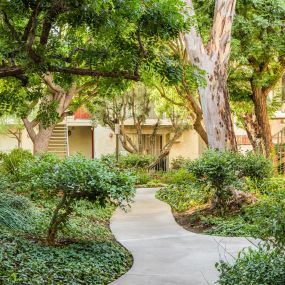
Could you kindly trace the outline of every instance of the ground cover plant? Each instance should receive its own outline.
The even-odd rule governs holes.
[[[46,154],[39,157],[30,157],[19,162],[16,172],[16,176],[10,176],[3,183],[11,187],[1,187],[0,196],[0,284],[108,284],[127,271],[133,262],[129,253],[119,244],[115,240],[109,228],[109,221],[118,204],[125,208],[131,202],[134,192],[132,176],[122,171],[106,169],[102,161],[92,161],[78,155],[64,159],[60,159],[53,155]],[[53,231],[56,223],[56,228],[52,242],[49,240],[51,228]],[[5,164],[1,164],[1,170],[2,178],[5,171]],[[9,158],[9,153],[5,158]]]

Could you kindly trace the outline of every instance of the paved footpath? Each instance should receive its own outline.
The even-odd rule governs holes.
[[[215,268],[215,263],[221,259],[231,261],[243,247],[253,246],[253,242],[245,238],[230,238],[210,236],[192,233],[185,230],[176,223],[174,219],[169,206],[155,198],[155,189],[138,189],[135,201],[130,211],[126,213],[118,209],[111,220],[111,228],[117,239],[120,242],[132,253],[134,260],[132,268],[124,275],[111,285],[199,285],[215,284],[218,274]]]

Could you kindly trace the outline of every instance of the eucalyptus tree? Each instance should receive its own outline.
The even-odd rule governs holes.
[[[30,136],[33,141],[35,153],[43,151],[47,148],[49,139],[55,125],[63,119],[75,106],[97,95],[96,90],[103,78],[108,78],[116,84],[124,86],[126,80],[139,81],[141,70],[146,70],[147,66],[162,56],[158,51],[158,47],[165,42],[178,37],[179,33],[187,29],[186,19],[182,12],[182,2],[171,0],[148,1],[130,0],[123,1],[117,0],[98,1],[86,0],[50,0],[7,0],[0,3],[0,58],[2,63],[0,67],[2,113],[14,112],[21,117]],[[36,109],[36,114],[32,119],[30,114]]]
[[[231,34],[236,3],[236,0],[195,1],[189,0],[185,0],[187,13],[192,17],[192,25],[190,31],[184,34],[184,39],[185,45],[190,63],[205,71],[206,86],[199,86],[199,91],[205,126],[207,133],[209,145],[212,148],[233,150],[237,149],[229,102],[228,87],[227,89],[228,63],[230,54]],[[202,8],[210,6],[210,10],[203,10],[208,13],[201,16],[195,13]],[[203,35],[204,27],[205,23],[208,31]],[[206,16],[206,23],[203,22]]]

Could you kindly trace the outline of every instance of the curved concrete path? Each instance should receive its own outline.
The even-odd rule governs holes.
[[[125,213],[118,209],[113,217],[111,221],[111,228],[117,239],[120,242],[131,252],[134,258],[134,262],[130,271],[111,284],[115,285],[199,285],[215,284],[218,274],[215,268],[215,263],[221,259],[231,261],[242,248],[253,245],[254,240],[250,241],[245,238],[232,238],[216,237],[192,233],[185,230],[176,223],[171,212],[170,208],[167,204],[155,199],[155,189],[138,189],[135,201],[129,213]]]

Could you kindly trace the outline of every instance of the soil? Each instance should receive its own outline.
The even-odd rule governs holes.
[[[173,215],[177,223],[187,230],[195,233],[199,233],[199,234],[203,233],[212,227],[211,225],[207,225],[202,222],[201,219],[202,216],[215,215],[215,213],[208,203],[203,206],[198,208],[192,208],[186,211],[181,213],[173,211]]]

